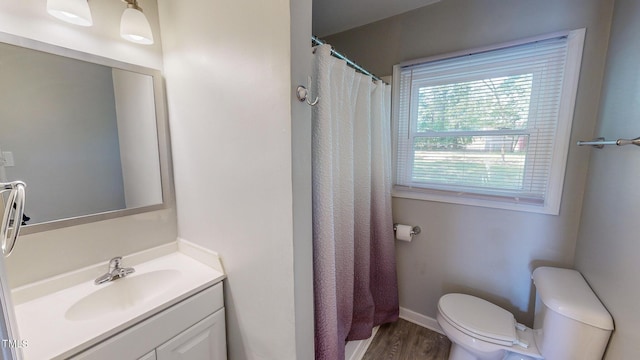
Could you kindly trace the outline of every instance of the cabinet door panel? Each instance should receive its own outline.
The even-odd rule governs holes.
[[[72,360],[134,360],[146,355],[153,349],[169,341],[178,334],[188,330],[213,314],[219,309],[223,309],[223,292],[222,283],[213,286],[178,303],[140,323],[129,328],[73,357]]]
[[[224,309],[221,309],[170,340],[156,349],[157,360],[226,360],[226,347],[225,318]]]

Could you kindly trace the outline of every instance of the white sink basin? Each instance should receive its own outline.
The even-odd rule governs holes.
[[[97,290],[81,298],[70,307],[65,313],[65,318],[72,321],[84,321],[100,317],[117,312],[125,311],[142,303],[149,301],[166,292],[171,290],[173,284],[178,281],[181,275],[180,271],[173,269],[166,270],[157,270],[144,273],[134,273],[123,278],[117,279],[108,283],[100,285],[95,285]]]
[[[21,299],[14,308],[21,338],[29,340],[29,347],[22,349],[24,360],[67,359],[107,339],[205,289],[220,281],[225,277],[223,273],[180,252],[170,251],[164,255],[153,256],[155,249],[148,252],[131,255],[125,259],[125,265],[134,267],[136,272],[127,276],[101,285],[94,285],[96,275],[107,269],[108,265],[103,263],[44,281],[14,291],[14,298]],[[170,243],[159,250],[174,249]]]

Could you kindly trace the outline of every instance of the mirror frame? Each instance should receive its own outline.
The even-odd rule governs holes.
[[[21,230],[21,235],[25,235],[106,220],[169,208],[174,204],[174,191],[169,132],[164,84],[161,71],[108,58],[62,47],[6,33],[0,31],[0,42],[33,50],[101,65],[151,76],[153,80],[158,148],[162,193],[162,203],[134,208],[116,210],[79,216],[23,226]],[[29,200],[27,183],[26,205]]]

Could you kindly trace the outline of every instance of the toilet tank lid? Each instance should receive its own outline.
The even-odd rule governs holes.
[[[541,267],[534,270],[532,277],[539,296],[542,302],[549,308],[555,312],[572,319],[605,330],[613,330],[613,319],[579,272],[575,270],[549,267]]]

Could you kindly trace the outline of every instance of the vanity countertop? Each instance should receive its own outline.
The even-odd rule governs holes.
[[[220,267],[207,265],[179,251],[175,251],[134,265],[136,272],[126,277],[101,285],[95,285],[92,278],[61,289],[51,289],[51,282],[59,282],[60,278],[14,290],[15,311],[20,337],[27,345],[22,349],[25,360],[58,359],[65,358],[82,351],[151,316],[223,280],[225,276]],[[125,255],[122,266],[130,266]],[[95,267],[84,270],[85,276],[88,271],[95,273]],[[79,278],[76,273],[70,278]],[[106,265],[101,264],[106,272]]]

